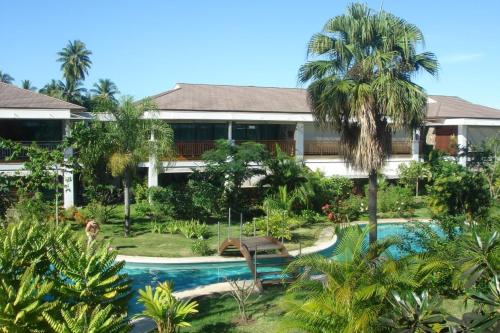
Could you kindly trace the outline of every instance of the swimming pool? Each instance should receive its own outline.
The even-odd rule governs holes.
[[[252,276],[246,262],[240,262],[211,263],[207,264],[149,264],[127,263],[123,269],[123,273],[127,273],[132,279],[132,288],[134,292],[142,288],[146,285],[154,285],[159,282],[167,280],[173,281],[175,291],[185,290],[220,282],[224,282],[229,279],[251,279]],[[410,232],[404,227],[404,223],[387,223],[378,225],[378,238],[381,239],[391,236],[399,236],[403,238]],[[129,310],[131,314],[142,311],[142,305],[136,304],[136,297],[134,296],[129,303]],[[322,255],[331,256],[335,246],[333,246],[320,252]],[[392,253],[397,255],[397,249],[391,249]]]

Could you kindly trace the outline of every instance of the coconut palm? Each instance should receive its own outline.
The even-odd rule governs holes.
[[[287,269],[288,273],[299,274],[298,280],[292,284],[289,292],[305,294],[305,298],[298,301],[291,301],[286,304],[286,311],[284,326],[292,328],[298,328],[308,332],[365,332],[370,328],[377,325],[378,319],[386,303],[387,296],[393,291],[402,291],[416,288],[428,279],[429,272],[438,266],[426,264],[414,257],[402,260],[397,260],[392,257],[388,249],[399,242],[395,239],[384,239],[376,243],[369,244],[367,239],[370,228],[362,229],[357,226],[343,229],[333,255],[334,260],[318,255],[306,256],[293,261]],[[322,276],[318,279],[310,279],[311,275]]]
[[[11,85],[14,80],[14,78],[10,75],[8,73],[2,72],[0,69],[0,82],[6,83]]]
[[[61,82],[62,96],[63,99],[69,102],[79,104],[83,104],[83,101],[85,97],[86,89],[81,86],[83,85],[81,81],[76,81],[66,80],[66,82],[65,83]]]
[[[66,309],[61,309],[61,319],[57,318],[46,312],[43,315],[50,326],[55,333],[125,333],[130,331],[130,327],[124,315],[119,315],[113,314],[113,310],[111,304],[105,307],[97,306],[94,308],[90,308],[86,305],[81,305]]]
[[[116,97],[116,95],[120,93],[116,85],[109,79],[99,79],[98,83],[96,83],[92,86],[94,87],[91,91],[95,96],[104,99],[108,99],[116,103],[117,102]]]
[[[418,53],[417,49],[424,41],[422,33],[417,27],[385,11],[374,12],[365,5],[356,3],[348,7],[347,13],[328,20],[321,32],[314,35],[308,45],[308,54],[315,58],[302,66],[299,71],[299,82],[308,83],[307,92],[315,120],[323,128],[332,129],[340,133],[342,150],[348,162],[356,168],[369,173],[369,218],[371,227],[370,242],[376,241],[377,235],[376,222],[377,172],[384,164],[391,151],[391,133],[397,130],[412,130],[420,125],[424,119],[427,97],[423,88],[412,82],[413,75],[421,71],[425,71],[433,75],[437,73],[438,65],[435,55],[428,52]]]
[[[29,80],[22,80],[21,82],[21,86],[22,88],[28,90],[35,91],[38,89],[34,86],[33,86],[31,81]]]
[[[52,80],[39,90],[39,94],[40,93],[53,97],[61,99],[63,98],[63,92],[65,88],[65,86],[63,82],[59,80],[52,79]]]
[[[109,137],[110,151],[108,162],[108,166],[113,176],[122,178],[124,198],[124,227],[125,235],[128,236],[130,232],[130,190],[133,178],[133,174],[137,167],[138,163],[148,160],[149,156],[155,156],[157,160],[164,158],[168,159],[174,156],[173,143],[173,132],[171,128],[167,123],[154,119],[156,106],[147,99],[138,103],[134,102],[131,97],[126,97],[119,106],[109,103],[107,108],[115,120],[107,123],[106,128]],[[149,118],[143,119],[148,111]],[[148,141],[147,138],[153,138]]]
[[[61,70],[63,71],[63,75],[67,82],[74,83],[77,81],[84,80],[92,63],[89,56],[93,53],[87,49],[85,43],[79,40],[75,40],[73,41],[68,41],[67,46],[57,53],[59,57],[56,61],[61,62]]]
[[[145,309],[141,315],[152,319],[156,324],[158,333],[173,333],[178,332],[179,328],[192,326],[186,321],[188,316],[197,312],[198,303],[194,301],[182,301],[177,299],[172,295],[173,289],[173,285],[168,282],[164,282],[157,285],[154,292],[151,286],[146,286],[144,290],[139,290],[139,295],[138,302],[144,304]]]

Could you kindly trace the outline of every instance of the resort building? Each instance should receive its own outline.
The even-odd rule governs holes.
[[[340,154],[338,134],[316,128],[304,89],[179,83],[173,89],[151,97],[159,111],[154,116],[169,123],[173,127],[177,157],[175,161],[164,162],[161,168],[156,167],[153,157],[139,165],[143,168],[147,168],[148,186],[158,186],[160,174],[188,174],[195,168],[203,168],[202,153],[214,147],[215,140],[227,139],[237,144],[246,141],[260,142],[272,152],[277,145],[286,153],[299,159],[312,170],[321,170],[326,176],[338,175],[353,178],[366,178],[366,174],[350,168]],[[427,119],[424,127],[414,133],[394,133],[392,139],[392,155],[387,162],[383,172],[389,178],[397,177],[397,171],[400,164],[419,159],[422,155],[424,148],[432,147],[454,153],[457,146],[477,145],[489,137],[498,136],[500,128],[500,110],[474,104],[457,97],[431,95],[428,101]],[[49,148],[57,145],[70,131],[70,121],[91,120],[82,107],[10,85],[0,83],[0,137],[26,143],[36,142]],[[61,176],[65,184],[64,205],[68,207],[74,204],[74,182],[71,170],[61,170]],[[22,168],[22,161],[6,161],[5,157],[10,156],[10,151],[0,151],[0,173],[14,174]],[[68,149],[65,153],[69,156],[72,152]],[[460,162],[466,164],[465,156]]]

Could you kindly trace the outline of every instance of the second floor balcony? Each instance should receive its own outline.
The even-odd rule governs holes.
[[[304,140],[304,155],[315,156],[337,156],[341,155],[341,146],[339,140]],[[412,153],[411,140],[394,140],[392,143],[392,155],[408,155]]]
[[[13,163],[26,161],[27,157],[27,153],[23,151],[12,159],[11,158],[14,152],[11,148],[0,148],[0,161]],[[30,146],[34,143],[38,147],[46,149],[50,151],[54,150],[58,148],[62,142],[60,141],[38,141],[34,142],[26,141],[14,141],[21,145],[26,147]]]

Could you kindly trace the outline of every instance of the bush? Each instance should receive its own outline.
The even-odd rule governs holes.
[[[312,208],[318,212],[320,212],[322,207],[326,204],[335,202],[346,199],[349,197],[352,192],[353,186],[353,182],[350,178],[336,176],[330,177],[325,177],[319,172],[313,172],[308,174],[307,181],[308,179],[308,185],[312,190],[312,197],[308,199],[312,203]]]
[[[139,213],[152,219],[158,221],[174,214],[174,207],[173,203],[174,193],[170,187],[154,187],[146,188],[142,184],[135,187],[136,209]]]
[[[89,217],[99,224],[105,224],[109,222],[113,215],[113,211],[115,207],[116,206],[107,206],[95,201],[92,201],[87,207],[87,209]]]
[[[346,223],[354,221],[359,219],[360,215],[366,211],[367,207],[365,199],[359,196],[352,195],[346,199],[335,202],[337,203],[324,205],[322,208],[323,212],[327,215],[327,219],[334,222],[339,223]]]
[[[301,211],[300,216],[305,222],[305,224],[311,224],[324,222],[324,217],[320,214],[312,210],[305,209]]]
[[[78,210],[73,206],[63,210],[63,215],[66,221],[67,220],[74,220],[74,216],[75,214]]]
[[[391,186],[387,186],[378,191],[378,195],[377,206],[378,211],[382,213],[391,213],[394,217],[409,216],[413,215],[416,204],[411,189],[393,185]]]
[[[82,211],[83,210],[77,210],[74,214],[74,219],[76,223],[82,226],[85,226],[87,221],[87,217],[86,216]]]
[[[19,201],[15,204],[14,208],[16,212],[16,216],[22,221],[33,221],[41,223],[50,220],[51,214],[51,205],[44,201],[41,193],[36,193],[31,197],[24,195],[22,195]]]
[[[193,238],[202,239],[208,238],[209,234],[208,228],[206,224],[202,223],[204,224],[199,223],[199,221],[195,220],[190,220],[192,221],[187,221],[180,223],[178,228],[180,233],[189,239]]]
[[[278,214],[271,214],[268,219],[265,217],[254,218],[252,222],[245,223],[243,227],[243,233],[247,236],[253,236],[254,228],[254,222],[255,224],[256,235],[264,236],[268,233],[268,235],[279,239],[283,239],[292,240],[292,224],[285,220]],[[298,225],[294,225],[295,228]]]
[[[193,242],[193,243],[191,247],[193,254],[201,256],[207,256],[212,254],[213,252],[209,247],[206,240],[198,239]]]

